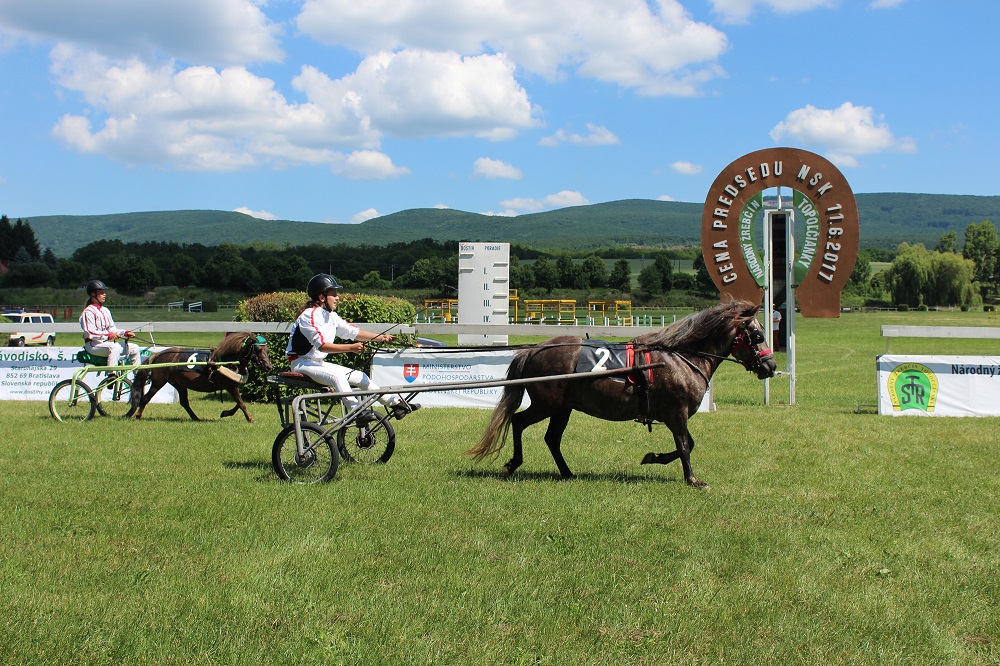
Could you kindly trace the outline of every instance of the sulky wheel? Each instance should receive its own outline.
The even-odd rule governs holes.
[[[95,399],[92,391],[85,383],[71,379],[67,379],[56,384],[50,393],[48,402],[50,414],[57,420],[62,422],[85,421],[93,417],[95,410]]]
[[[388,415],[379,415],[376,420],[359,427],[356,421],[350,425],[337,431],[337,443],[341,458],[347,461],[366,463],[386,463],[394,452],[395,442],[395,434]]]
[[[294,423],[284,427],[276,438],[272,450],[272,464],[280,479],[303,483],[329,482],[336,474],[339,463],[339,455],[332,439],[320,425],[305,422],[300,424],[303,441],[303,451],[300,455],[297,449]]]
[[[132,389],[132,382],[126,377],[119,378],[109,377],[101,381],[96,390],[96,408],[101,415],[119,418],[130,416],[133,410],[131,405]]]

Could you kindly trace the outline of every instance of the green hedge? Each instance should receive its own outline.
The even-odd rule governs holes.
[[[340,299],[337,310],[344,319],[351,322],[373,322],[391,324],[410,324],[415,320],[416,308],[404,299],[392,297],[379,297],[361,294],[343,294]],[[258,295],[240,302],[236,310],[236,320],[246,322],[293,322],[307,303],[307,295],[303,292],[276,292]],[[288,343],[288,334],[266,334],[266,338],[273,367],[272,374],[288,371],[289,366],[284,353]],[[250,377],[241,391],[245,398],[255,401],[273,401],[273,388],[261,373],[251,372]],[[338,354],[329,356],[331,362],[368,372],[374,352],[367,349],[361,354]],[[408,346],[412,341],[410,335],[398,335],[392,346]],[[288,395],[288,391],[282,387],[282,395]]]

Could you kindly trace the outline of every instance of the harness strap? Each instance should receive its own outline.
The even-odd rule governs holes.
[[[651,431],[652,423],[650,416],[651,408],[649,387],[654,378],[653,368],[647,368],[645,374],[641,370],[628,373],[626,377],[627,382],[633,385],[638,396],[641,415],[640,421],[648,425]],[[631,341],[626,344],[626,362],[628,366],[634,368],[640,365],[636,356],[635,341]],[[643,361],[642,365],[651,365],[651,354],[647,349],[640,352]]]
[[[702,369],[697,366],[689,359],[681,353],[674,350],[670,351],[678,358],[685,362],[687,365],[701,376],[705,382],[707,388],[711,382]]]

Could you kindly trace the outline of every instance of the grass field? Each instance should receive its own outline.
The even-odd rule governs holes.
[[[484,429],[489,413],[477,410],[425,409],[397,424],[397,452],[386,466],[342,465],[335,482],[317,487],[279,483],[268,462],[279,419],[272,405],[250,406],[258,423],[216,418],[226,404],[211,396],[194,403],[206,422],[190,423],[178,406],[153,404],[139,423],[98,420],[81,424],[54,423],[42,403],[0,403],[6,433],[0,444],[0,655],[13,664],[1000,664],[1000,483],[996,418],[893,418],[855,412],[858,403],[875,403],[875,356],[885,351],[880,324],[996,325],[982,313],[851,313],[837,320],[798,320],[798,405],[761,406],[762,385],[733,363],[716,374],[718,411],[692,419],[694,472],[713,487],[705,492],[685,486],[678,466],[639,466],[643,453],[673,448],[667,430],[573,416],[562,447],[577,480],[560,482],[538,426],[527,433],[524,466],[513,481],[499,479],[500,460],[474,467],[462,454]],[[893,340],[893,353],[997,354],[995,340]],[[772,396],[780,403],[788,384],[774,379]]]

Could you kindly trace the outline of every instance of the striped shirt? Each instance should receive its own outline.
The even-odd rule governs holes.
[[[109,310],[98,303],[92,303],[85,308],[79,320],[84,333],[84,339],[94,344],[102,343],[109,339],[109,333],[113,332],[117,336],[121,336],[125,333],[117,328]]]

